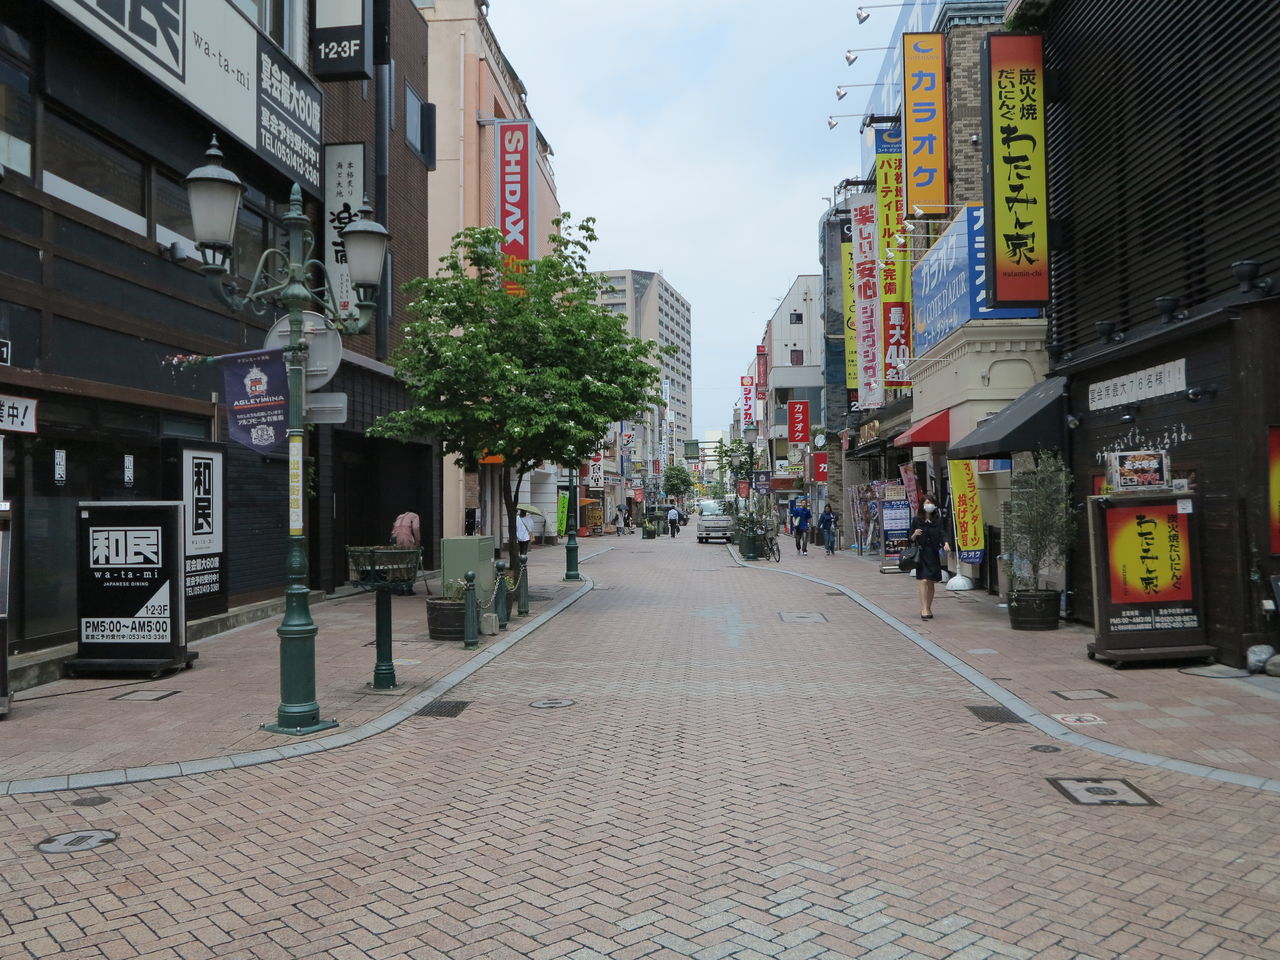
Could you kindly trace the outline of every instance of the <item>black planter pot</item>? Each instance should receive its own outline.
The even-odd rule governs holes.
[[[425,602],[427,613],[428,635],[432,640],[451,641],[463,641],[464,634],[465,605],[463,601],[440,598],[427,598]]]
[[[1020,590],[1010,594],[1008,609],[1011,628],[1015,630],[1037,631],[1058,630],[1059,622],[1060,591],[1040,590]]]

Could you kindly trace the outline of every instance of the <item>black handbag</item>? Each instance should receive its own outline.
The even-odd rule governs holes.
[[[900,571],[907,572],[911,572],[918,566],[920,553],[920,548],[918,544],[912,543],[902,550],[899,557],[898,564]]]

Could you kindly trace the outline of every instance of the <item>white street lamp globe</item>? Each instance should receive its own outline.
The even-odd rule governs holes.
[[[743,428],[743,437],[746,442],[751,445],[755,444],[759,434],[758,426],[752,424]]]
[[[341,235],[346,252],[348,267],[353,285],[360,287],[376,287],[381,282],[385,255],[389,237],[387,229],[373,219],[373,212],[366,199],[359,211],[360,217],[350,223],[342,230]]]
[[[184,181],[188,194],[193,230],[197,244],[218,248],[229,248],[233,242],[239,208],[244,189],[243,185],[236,175],[222,166],[223,155],[214,136],[206,155],[207,163],[191,172]]]

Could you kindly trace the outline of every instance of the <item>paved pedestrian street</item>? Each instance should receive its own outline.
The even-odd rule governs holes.
[[[698,545],[687,530],[681,537],[583,543],[592,591],[448,692],[455,716],[416,716],[349,746],[301,758],[150,782],[0,797],[0,952],[3,958],[414,958],[838,960],[842,958],[1276,958],[1280,867],[1275,792],[1126,759],[1050,736],[1028,722],[993,722],[970,709],[1001,705],[894,625],[829,586],[859,575],[877,591],[867,598],[907,620],[915,583],[903,577],[866,578],[866,561],[846,555],[743,565],[722,545]],[[111,830],[118,839],[92,849],[45,853],[34,847],[46,837],[83,829]],[[945,643],[949,617],[959,624],[966,602],[942,596],[925,634]],[[1077,804],[1070,797],[1133,800],[1145,805]],[[1006,643],[998,628],[988,626],[985,647]],[[1059,790],[1049,777],[1087,780]],[[1101,682],[1113,675],[1079,657]],[[1139,684],[1144,670],[1114,675]]]

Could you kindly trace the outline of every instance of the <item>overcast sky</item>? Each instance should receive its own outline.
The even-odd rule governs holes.
[[[844,0],[649,0],[643,4],[614,0],[491,0],[489,19],[499,43],[527,88],[529,111],[551,146],[561,209],[598,220],[593,267],[657,270],[691,303],[693,320],[694,435],[728,427],[740,375],[746,370],[767,321],[797,275],[819,273],[817,225],[836,182],[860,175],[858,118],[848,118],[829,131],[829,114],[862,114],[869,88],[854,88],[837,103],[835,85],[874,82],[883,53],[867,52],[850,68],[843,59],[846,49],[885,46],[900,10],[876,8],[861,26],[853,16],[858,4]]]

